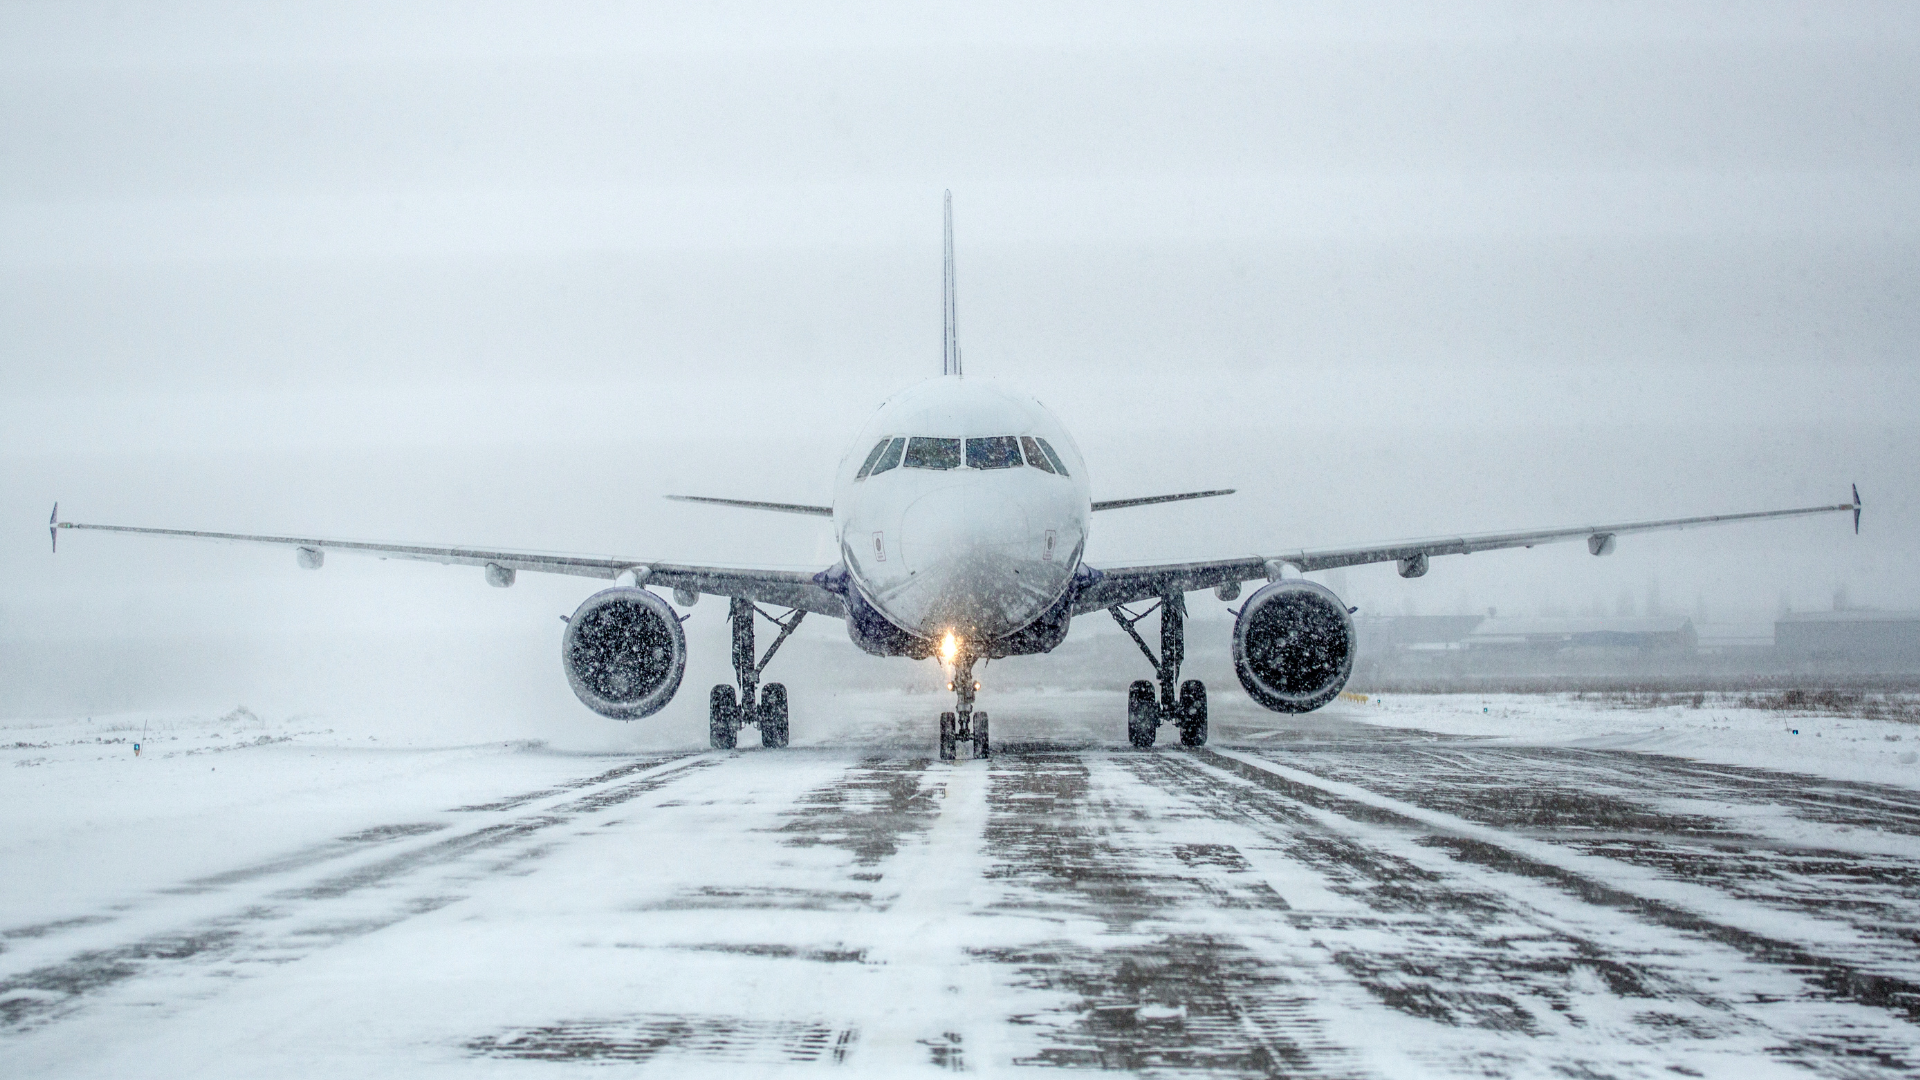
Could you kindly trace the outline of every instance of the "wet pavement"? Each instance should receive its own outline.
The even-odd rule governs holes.
[[[1255,740],[1226,724],[1213,748],[1146,750],[1015,738],[990,761],[941,766],[909,744],[582,759],[575,779],[419,813],[89,911],[0,930],[0,1072],[6,1075],[547,1074],[614,1067],[660,1075],[767,1075],[799,1069],[885,1074],[1121,1071],[1156,1076],[1905,1076],[1920,1068],[1920,792],[1620,752],[1506,745],[1328,724]]]

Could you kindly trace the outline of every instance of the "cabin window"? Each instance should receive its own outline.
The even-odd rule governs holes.
[[[882,445],[882,451],[868,475],[877,475],[895,468],[900,464],[906,441],[904,438],[894,438]]]
[[[1019,439],[1025,453],[1025,457],[1028,464],[1049,473],[1055,472],[1054,467],[1048,460],[1034,438],[1029,436],[1024,436]]]
[[[955,438],[914,437],[908,442],[904,462],[905,467],[944,470],[960,467],[962,456],[962,439]]]
[[[1069,475],[1068,471],[1057,454],[1045,438],[1038,438],[1037,441],[1047,460],[1060,475],[1065,476]]]
[[[876,463],[891,443],[892,439],[882,439],[873,447],[856,476],[856,480],[863,479],[873,471]]]
[[[1016,467],[1023,465],[1018,438],[1011,436],[971,438],[965,440],[966,466],[975,469],[998,469]]]

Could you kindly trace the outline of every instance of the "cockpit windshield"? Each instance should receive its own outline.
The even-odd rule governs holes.
[[[1046,439],[1044,437],[1036,439],[1046,459],[1052,466],[1054,471],[1063,476],[1069,475],[1061,459]]]
[[[906,438],[896,437],[884,441],[876,461],[871,470],[871,474],[875,475],[891,470],[900,464],[906,442]]]
[[[874,471],[875,465],[889,445],[891,440],[882,438],[872,449],[859,470],[855,478],[857,480],[864,478]]]
[[[1055,471],[1043,453],[1035,439],[1030,436],[1022,436],[1019,440],[1025,452],[1026,461],[1030,465],[1050,473]]]
[[[855,478],[861,480],[900,467],[939,470],[949,470],[961,467],[984,470],[1031,466],[1046,472],[1066,476],[1064,465],[1045,440],[1030,436],[996,436],[967,438],[917,437],[883,437],[871,449]]]
[[[913,437],[908,443],[905,456],[904,465],[910,468],[945,470],[956,468],[962,463],[962,440],[957,438]]]
[[[965,441],[965,455],[967,467],[977,469],[996,469],[1017,467],[1023,464],[1018,439],[1012,435],[981,438],[970,438]]]

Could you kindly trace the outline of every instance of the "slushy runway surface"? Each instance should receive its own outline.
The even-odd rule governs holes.
[[[157,874],[151,885],[0,931],[0,1071],[9,1076],[310,1075],[766,1075],[798,1070],[881,1074],[1090,1070],[1249,1076],[1905,1076],[1920,1065],[1920,792],[1613,751],[1515,746],[1325,721],[1274,733],[1221,725],[1205,751],[1010,740],[992,761],[940,766],[906,739],[762,752],[574,756],[504,749],[459,783],[417,783],[416,806],[381,780],[390,819],[268,851],[240,850]]]

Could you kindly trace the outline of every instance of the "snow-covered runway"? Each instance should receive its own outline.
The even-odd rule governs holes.
[[[1920,1062],[1920,791],[1603,749],[1523,745],[1321,719],[1278,732],[1223,722],[1211,749],[1139,752],[1092,741],[1050,742],[1010,720],[1008,745],[990,762],[932,763],[908,735],[782,750],[566,755],[531,746],[350,753],[267,741],[189,767],[303,777],[234,811],[213,805],[148,831],[139,857],[82,828],[9,853],[8,863],[43,880],[6,885],[0,973],[0,1073],[9,1076],[551,1075],[612,1065],[656,1075],[764,1075],[804,1069],[880,1074],[1121,1069],[1161,1075],[1905,1075]],[[61,876],[59,844],[74,857],[126,860],[108,886]],[[217,818],[220,843],[186,844]]]

